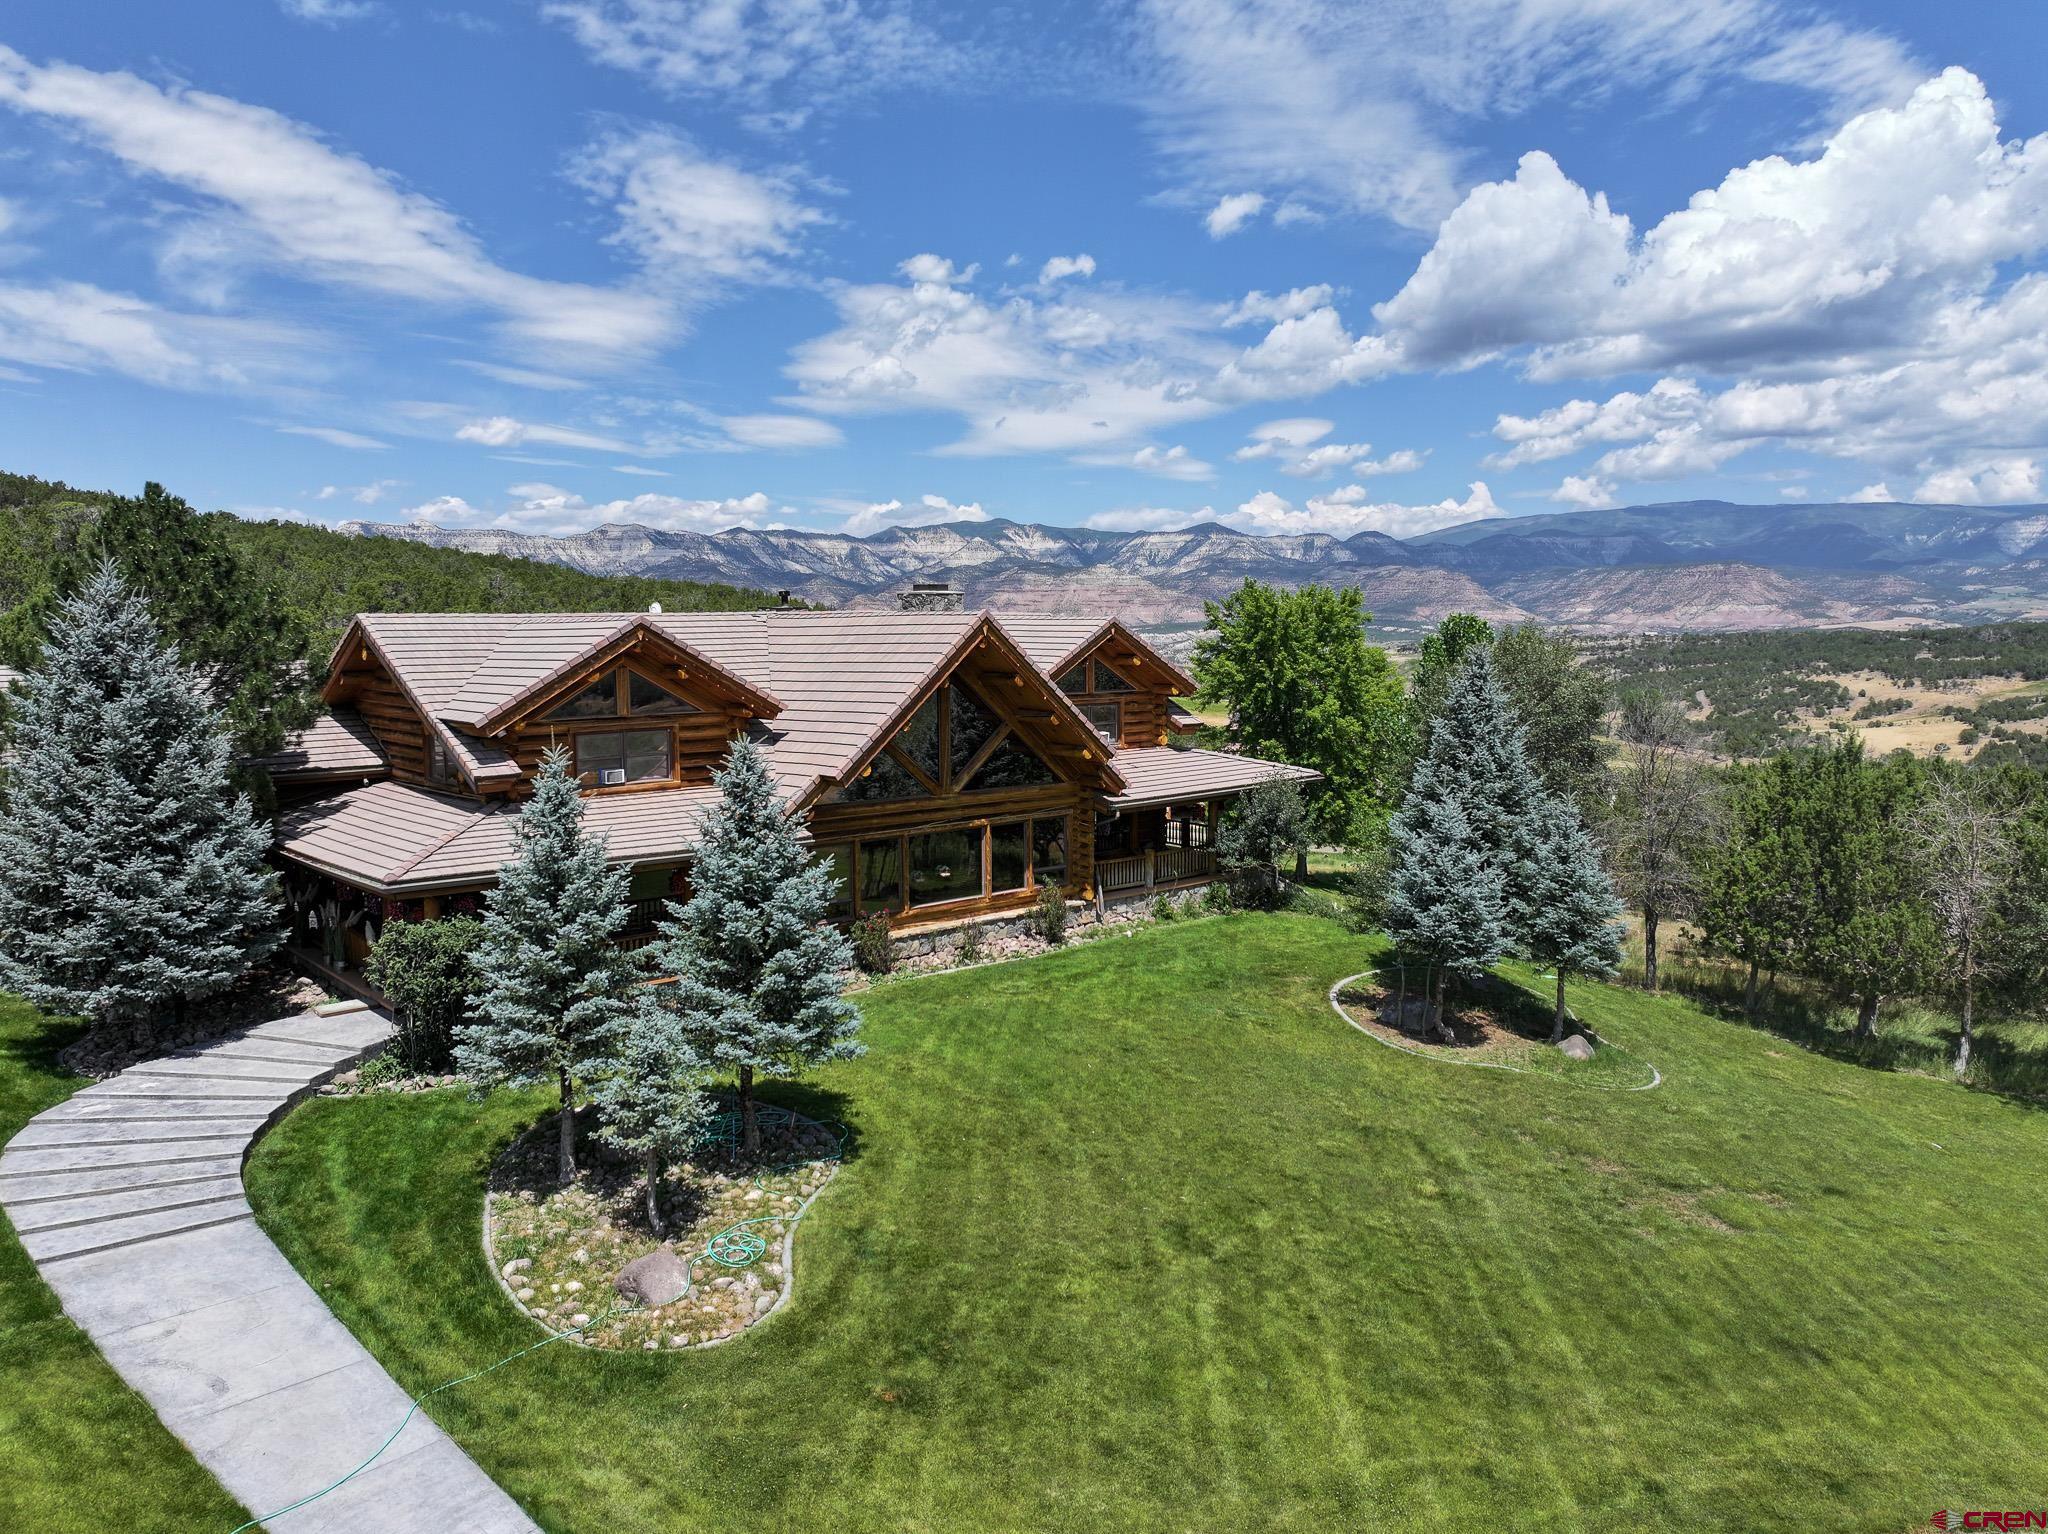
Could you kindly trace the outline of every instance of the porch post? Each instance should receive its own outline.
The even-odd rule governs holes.
[[[1145,852],[1146,889],[1150,890],[1155,887],[1156,877],[1156,849],[1148,847]]]

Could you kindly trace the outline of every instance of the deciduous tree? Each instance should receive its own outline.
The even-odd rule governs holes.
[[[1310,806],[1316,836],[1332,842],[1351,843],[1374,821],[1382,820],[1396,795],[1409,747],[1401,680],[1384,651],[1364,640],[1370,617],[1357,590],[1307,586],[1291,593],[1250,580],[1222,603],[1205,606],[1209,631],[1195,647],[1193,665],[1204,695],[1230,708],[1230,740],[1248,754],[1316,769],[1324,779]],[[1305,853],[1297,861],[1297,876],[1306,877]]]
[[[1977,783],[1961,776],[1944,776],[1935,782],[1927,798],[1911,818],[1912,845],[1924,883],[1926,897],[1941,935],[1940,976],[1960,1005],[1959,1036],[1952,1070],[1959,1079],[1967,1072],[1974,1043],[1974,1011],[1979,985],[2000,963],[1994,943],[2000,910],[2007,898],[2016,858],[2013,813],[1991,800]]]
[[[1216,840],[1218,865],[1230,878],[1240,903],[1252,909],[1273,909],[1281,903],[1282,882],[1278,867],[1284,859],[1302,857],[1312,834],[1311,817],[1298,785],[1292,780],[1277,777],[1258,784],[1240,796],[1221,819]]]
[[[1720,808],[1715,785],[1695,747],[1694,733],[1680,708],[1653,692],[1637,691],[1624,696],[1620,729],[1621,746],[1606,826],[1611,864],[1623,897],[1644,916],[1645,986],[1654,992],[1659,986],[1659,929],[1664,920],[1691,911],[1703,855],[1719,834]]]
[[[1524,731],[1527,756],[1549,792],[1570,796],[1582,809],[1593,802],[1605,781],[1608,749],[1601,737],[1603,722],[1612,705],[1612,690],[1605,675],[1583,663],[1577,643],[1568,635],[1528,622],[1505,628],[1493,642],[1494,666]]]

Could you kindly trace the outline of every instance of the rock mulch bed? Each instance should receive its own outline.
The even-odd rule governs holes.
[[[1421,1053],[1510,1064],[1542,1062],[1545,1055],[1555,1053],[1546,1042],[1512,1030],[1485,1008],[1474,1006],[1447,1012],[1444,1020],[1452,1039],[1448,1042],[1432,1032],[1425,1003],[1412,993],[1407,996],[1399,1018],[1396,1014],[1397,993],[1373,982],[1360,980],[1347,985],[1337,998],[1349,1018],[1382,1039]]]
[[[102,1080],[146,1061],[209,1042],[246,1027],[303,1011],[329,998],[330,993],[320,983],[300,975],[274,959],[257,967],[241,985],[226,993],[189,1004],[183,1021],[104,1026],[90,1030],[59,1052],[60,1064],[75,1074]]]
[[[732,1338],[773,1311],[791,1287],[784,1236],[792,1227],[787,1218],[747,1228],[765,1242],[765,1251],[748,1267],[726,1266],[705,1253],[712,1239],[738,1222],[768,1216],[795,1216],[836,1174],[838,1142],[831,1130],[805,1119],[764,1133],[762,1154],[750,1159],[720,1145],[667,1172],[660,1185],[666,1236],[658,1240],[648,1226],[640,1168],[608,1156],[601,1144],[582,1134],[578,1149],[579,1176],[567,1187],[556,1181],[558,1121],[551,1116],[511,1145],[493,1168],[487,1195],[486,1244],[495,1271],[516,1306],[552,1332],[586,1325],[619,1301],[613,1284],[627,1264],[665,1246],[691,1267],[690,1291],[665,1306],[632,1310],[602,1321],[574,1339],[597,1347],[654,1351],[715,1344]]]
[[[978,945],[965,945],[964,934],[945,934],[924,951],[900,952],[890,973],[896,976],[939,973],[1048,953],[1131,931],[1138,927],[1159,924],[1149,901],[1132,901],[1113,906],[1099,916],[1091,910],[1073,913],[1064,943],[1055,946],[1015,922],[985,928]],[[1180,920],[1190,920],[1208,914],[1199,890],[1168,895]],[[848,990],[860,990],[882,977],[854,976]]]

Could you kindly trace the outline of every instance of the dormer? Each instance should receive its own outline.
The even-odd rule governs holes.
[[[735,737],[755,721],[779,714],[780,702],[646,620],[636,620],[549,669],[509,637],[441,713],[444,722],[469,724],[501,742],[528,777],[551,745],[567,750],[588,793],[630,792],[707,783]]]
[[[1107,623],[1051,668],[1056,684],[1106,743],[1120,749],[1164,746],[1175,727],[1171,717],[1173,699],[1194,693],[1195,682],[1117,621]]]

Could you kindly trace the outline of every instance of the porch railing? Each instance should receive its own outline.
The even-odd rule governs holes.
[[[1097,863],[1097,884],[1107,896],[1131,890],[1174,884],[1215,875],[1217,865],[1214,850],[1204,847],[1166,847],[1123,857],[1103,859]]]
[[[658,925],[664,918],[665,897],[630,902],[627,919],[615,935],[617,941],[629,947],[637,947],[653,940]]]
[[[1199,820],[1166,820],[1163,825],[1163,842],[1167,848],[1208,849],[1212,846],[1212,830],[1207,822]]]

